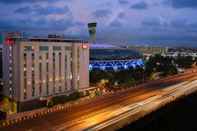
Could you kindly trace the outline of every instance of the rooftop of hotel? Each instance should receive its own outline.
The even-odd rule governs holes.
[[[62,38],[28,38],[28,41],[32,41],[45,42],[62,42],[77,43],[88,43],[88,41],[87,40],[77,39]]]
[[[25,41],[40,42],[62,42],[77,43],[88,43],[88,40],[81,39],[77,38],[66,37],[64,36],[54,35],[42,36],[38,36],[30,37],[24,36],[20,34],[19,35],[11,34],[12,35],[7,35],[5,39],[6,42],[6,39],[14,40]]]

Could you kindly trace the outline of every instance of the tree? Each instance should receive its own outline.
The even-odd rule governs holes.
[[[176,65],[177,63],[179,67],[184,68],[191,68],[193,63],[196,61],[194,60],[193,60],[192,56],[184,56],[178,55],[178,56],[175,61],[176,63]]]
[[[4,97],[2,103],[3,103],[2,110],[4,112],[8,112],[6,113],[10,112],[11,108],[10,110],[10,102],[8,97]]]
[[[17,113],[17,103],[14,101],[12,101],[11,104],[11,109],[13,113]]]

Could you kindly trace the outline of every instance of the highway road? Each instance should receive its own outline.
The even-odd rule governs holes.
[[[29,120],[24,121],[20,123],[4,128],[0,128],[0,130],[5,131],[60,131],[64,130],[67,131],[90,130],[98,130],[123,118],[130,115],[135,114],[141,111],[145,111],[149,109],[149,107],[155,107],[161,103],[170,96],[175,97],[180,95],[187,90],[193,90],[197,84],[197,73],[191,70],[184,73],[169,77],[144,84],[140,85],[136,88],[127,90],[104,96],[99,97],[82,103],[70,108],[69,110],[65,110],[49,114],[40,118]]]

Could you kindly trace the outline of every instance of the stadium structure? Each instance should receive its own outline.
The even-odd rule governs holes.
[[[123,48],[120,47],[115,45],[101,44],[92,44],[90,48],[90,59],[89,70],[102,70],[111,71],[126,70],[131,68],[142,67],[144,66],[144,63],[142,59],[142,54],[141,54],[137,51],[131,49]]]

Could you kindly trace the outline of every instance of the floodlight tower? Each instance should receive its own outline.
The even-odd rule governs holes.
[[[94,43],[96,40],[96,29],[97,23],[95,22],[91,22],[93,23],[88,23],[88,24],[89,38],[90,36],[89,41],[90,43]]]

